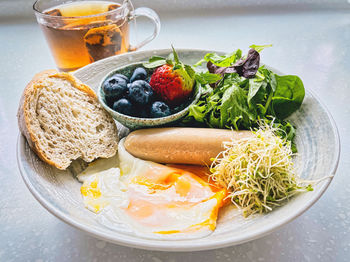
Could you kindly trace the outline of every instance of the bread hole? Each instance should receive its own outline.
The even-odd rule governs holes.
[[[70,125],[68,124],[66,124],[66,129],[69,131],[73,130],[72,129]]]
[[[80,111],[77,111],[73,109],[72,108],[72,113],[75,118],[78,118],[79,112]]]
[[[99,133],[105,128],[103,124],[98,124],[100,125],[96,126],[96,132]]]
[[[87,102],[91,104],[93,104],[93,102],[90,98]]]

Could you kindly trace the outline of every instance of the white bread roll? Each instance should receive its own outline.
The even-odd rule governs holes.
[[[117,129],[113,119],[102,107],[98,101],[95,92],[68,73],[59,73],[54,70],[47,70],[36,75],[30,83],[26,86],[21,99],[17,115],[18,119],[19,129],[26,138],[30,146],[43,161],[60,169],[65,169],[70,165],[73,160],[80,158],[85,161],[89,162],[99,157],[106,158],[113,156],[116,153],[118,140]]]
[[[211,159],[216,157],[224,149],[223,142],[246,137],[251,135],[251,131],[235,131],[222,129],[206,128],[152,128],[150,129],[142,129],[131,132],[126,138],[124,145],[127,151],[135,157],[160,163],[184,164],[205,165],[210,165]]]

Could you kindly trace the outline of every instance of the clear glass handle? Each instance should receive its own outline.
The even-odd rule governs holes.
[[[160,21],[159,17],[156,12],[149,8],[145,7],[141,7],[136,9],[130,13],[129,21],[130,21],[138,17],[143,16],[149,18],[154,24],[154,29],[153,34],[148,37],[134,46],[130,46],[130,51],[134,51],[140,48],[148,43],[158,36],[161,28]]]

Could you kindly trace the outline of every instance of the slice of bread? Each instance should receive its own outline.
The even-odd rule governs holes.
[[[105,158],[111,157],[116,153],[118,141],[117,129],[114,120],[103,108],[100,104],[94,91],[70,74],[66,73],[59,73],[54,70],[47,70],[36,75],[33,79],[26,87],[22,96],[19,107],[17,116],[20,130],[27,140],[30,146],[43,161],[60,169],[65,169],[70,165],[73,160],[80,158],[87,162],[90,162],[98,157]]]

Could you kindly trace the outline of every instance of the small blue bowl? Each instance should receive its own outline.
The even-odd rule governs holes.
[[[165,117],[157,118],[147,118],[135,117],[123,114],[113,110],[107,104],[104,93],[102,87],[103,84],[106,79],[117,73],[122,74],[130,78],[134,70],[138,67],[144,67],[141,65],[145,62],[137,62],[139,63],[134,63],[121,67],[115,69],[106,75],[102,80],[99,85],[97,90],[98,98],[103,107],[111,114],[114,119],[122,124],[132,130],[144,128],[167,126],[174,125],[178,121],[187,115],[190,106],[197,103],[201,95],[201,89],[200,85],[196,81],[192,95],[192,96],[187,103],[183,109],[175,113]],[[145,68],[148,74],[151,75],[156,68],[151,69]]]

